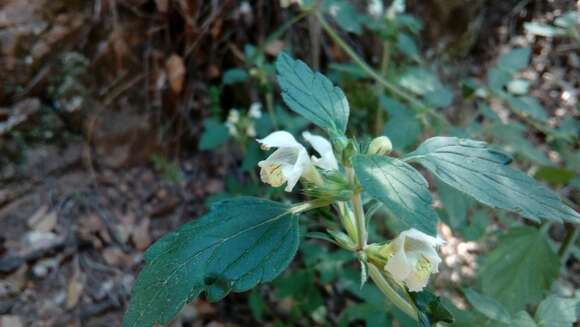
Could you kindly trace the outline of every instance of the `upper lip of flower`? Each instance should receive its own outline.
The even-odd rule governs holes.
[[[319,158],[312,156],[311,158],[313,163],[317,166],[324,169],[329,170],[338,170],[338,163],[333,151],[332,145],[328,140],[321,136],[313,134],[305,130],[302,135],[305,140],[312,145],[313,148],[318,152],[321,157]]]

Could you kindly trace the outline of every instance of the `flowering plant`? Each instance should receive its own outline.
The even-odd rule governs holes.
[[[319,127],[329,138],[305,132],[301,136],[318,154],[310,156],[306,147],[287,131],[276,131],[258,141],[264,150],[274,150],[268,157],[258,163],[261,180],[273,187],[283,187],[286,192],[293,192],[301,180],[308,201],[296,204],[280,203],[258,198],[240,197],[219,202],[204,216],[188,223],[154,243],[145,254],[146,264],[133,288],[132,300],[124,320],[124,326],[151,326],[156,323],[166,323],[175,316],[186,302],[191,301],[203,293],[211,301],[218,301],[231,292],[244,292],[260,283],[272,281],[287,267],[297,252],[299,241],[299,221],[304,214],[316,208],[331,207],[338,225],[317,236],[351,252],[360,263],[362,285],[369,278],[393,304],[423,327],[441,321],[451,322],[453,318],[436,296],[426,289],[430,275],[438,272],[439,258],[436,248],[444,242],[437,235],[438,216],[432,205],[432,200],[426,179],[412,164],[420,164],[442,183],[465,194],[486,205],[515,212],[532,221],[580,222],[580,214],[562,203],[556,194],[536,182],[526,174],[510,167],[510,157],[489,147],[485,142],[443,136],[427,139],[414,152],[398,157],[391,156],[392,143],[386,136],[379,136],[366,145],[346,135],[350,110],[348,101],[342,91],[323,75],[314,72],[302,62],[282,53],[277,60],[276,66],[283,99],[289,108]],[[369,240],[368,226],[371,215],[366,199],[374,199],[389,212],[392,219],[396,219],[409,228],[391,240]]]

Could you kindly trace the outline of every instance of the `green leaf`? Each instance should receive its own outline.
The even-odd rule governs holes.
[[[508,327],[538,327],[538,326],[534,320],[529,314],[528,312],[522,310],[515,314],[510,322],[507,326]]]
[[[535,163],[546,166],[553,165],[545,153],[540,149],[530,142],[529,138],[524,135],[528,129],[523,125],[517,122],[513,122],[506,124],[499,122],[492,125],[489,129],[489,134],[501,143],[506,145],[505,149],[510,153],[514,152]]]
[[[507,71],[497,67],[492,67],[494,68],[489,69],[486,77],[488,86],[495,91],[503,91],[503,87],[509,83],[511,79],[511,74]]]
[[[540,180],[546,181],[552,185],[560,186],[568,184],[576,175],[573,171],[564,168],[552,167],[542,167],[535,173],[534,177]]]
[[[379,96],[379,103],[388,114],[388,120],[384,128],[384,134],[391,139],[394,149],[399,151],[415,143],[421,131],[421,127],[414,114],[410,109],[406,108],[400,103],[397,101],[385,96]]]
[[[510,51],[502,55],[499,59],[498,65],[502,68],[510,72],[515,72],[527,67],[530,60],[531,52],[531,48],[515,48]]]
[[[322,11],[330,15],[341,28],[349,32],[357,34],[361,34],[361,25],[362,17],[355,9],[352,4],[345,0],[325,0],[322,6]]]
[[[400,160],[386,156],[374,155],[356,155],[353,159],[353,166],[362,186],[367,193],[384,203],[394,216],[400,219],[408,225],[431,235],[436,235],[436,225],[438,218],[436,213],[432,207],[432,201],[427,182],[421,174],[411,166]]]
[[[431,92],[439,90],[443,88],[443,86],[439,79],[435,74],[428,70],[424,68],[418,67],[411,67],[402,72],[398,79],[398,83],[405,88],[416,94],[421,95],[425,95]]]
[[[523,96],[517,97],[511,96],[507,96],[507,101],[511,108],[515,111],[527,117],[532,118],[541,122],[546,122],[549,117],[544,107],[540,103],[537,98],[528,96]]]
[[[547,37],[551,37],[564,35],[567,33],[564,29],[545,24],[540,23],[536,22],[525,22],[524,25],[525,30],[529,33],[539,36]]]
[[[453,137],[435,137],[427,140],[414,152],[407,155],[405,161],[417,162],[424,166],[433,174],[443,182],[458,190],[467,194],[480,202],[489,206],[516,212],[527,218],[537,222],[541,218],[556,221],[580,222],[580,214],[565,205],[560,201],[559,196],[524,173],[507,166],[511,161],[510,157],[503,153],[489,148],[486,143],[472,140]]]
[[[580,316],[580,299],[576,298],[563,298],[555,295],[551,295],[540,303],[535,315],[535,318],[539,326],[546,327],[572,327],[575,322],[577,322]]]
[[[396,45],[398,50],[402,52],[404,54],[416,60],[420,59],[419,58],[419,51],[416,43],[413,37],[406,33],[400,33],[398,36]]]
[[[238,83],[246,81],[249,79],[249,76],[245,69],[238,68],[234,68],[228,70],[224,72],[222,79],[222,83],[225,85],[229,85]]]
[[[559,273],[559,259],[542,232],[535,228],[526,226],[509,229],[506,233],[499,238],[497,247],[486,256],[478,273],[481,278],[481,288],[484,294],[496,299],[511,313],[521,310],[528,304],[534,304],[540,301],[545,293]]]
[[[445,305],[441,302],[441,298],[426,290],[425,290],[417,293],[415,292],[410,293],[411,296],[419,312],[419,326],[434,326],[439,322],[454,323],[454,317]]]
[[[476,310],[487,317],[493,320],[509,324],[511,320],[511,315],[502,305],[492,298],[478,293],[473,290],[468,288],[463,291],[467,299],[473,307]]]
[[[349,104],[344,94],[341,89],[335,86],[322,74],[313,72],[306,64],[299,60],[295,60],[286,53],[281,53],[276,62],[279,83],[282,90],[282,96],[286,104],[294,111],[312,122],[318,126],[331,132],[336,131],[343,133],[346,131],[349,113]]]
[[[440,198],[444,208],[446,210],[450,226],[456,230],[465,226],[467,222],[468,210],[476,203],[473,199],[465,194],[451,187],[437,179],[437,193]]]
[[[259,283],[271,281],[285,269],[296,253],[299,239],[298,217],[290,215],[286,205],[262,199],[246,197],[239,197],[218,203],[204,216],[182,226],[176,231],[165,236],[150,247],[145,254],[146,264],[133,287],[131,303],[125,316],[123,326],[151,326],[156,323],[164,324],[173,318],[185,303],[193,300],[205,291],[209,300],[216,301],[224,297],[231,291],[240,292],[248,290]]]
[[[224,144],[230,136],[227,128],[224,124],[213,118],[209,118],[204,121],[204,131],[199,142],[198,146],[200,150],[211,150],[216,148]]]

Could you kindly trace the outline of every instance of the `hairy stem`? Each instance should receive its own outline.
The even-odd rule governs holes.
[[[398,308],[415,320],[418,320],[418,316],[417,311],[413,304],[412,304],[395,291],[388,282],[385,277],[382,273],[380,269],[370,262],[368,265],[368,271],[371,278],[376,285],[387,298]]]

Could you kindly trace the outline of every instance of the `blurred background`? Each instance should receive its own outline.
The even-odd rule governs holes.
[[[297,133],[308,128],[306,121],[287,110],[280,98],[273,65],[276,55],[285,50],[326,75],[343,88],[351,104],[352,132],[362,140],[384,133],[392,139],[397,153],[408,151],[430,135],[455,135],[490,141],[513,155],[518,166],[558,191],[577,210],[580,197],[579,105],[580,79],[580,4],[571,0],[452,0],[364,1],[326,0],[319,6],[331,30],[301,10],[298,1],[252,0],[0,0],[0,276],[0,326],[119,326],[135,278],[143,262],[143,251],[160,236],[206,211],[208,204],[217,199],[246,194],[277,199],[301,198],[261,185],[255,167],[264,156],[253,140],[279,128]],[[406,325],[402,316],[386,311],[377,289],[359,290],[355,265],[344,252],[307,240],[290,270],[271,284],[211,304],[201,299],[187,306],[171,326],[324,325]],[[436,200],[442,219],[440,233],[448,242],[443,248],[444,266],[435,283],[459,315],[470,315],[461,287],[480,283],[478,257],[492,250],[497,234],[513,225],[506,212],[493,213],[452,195]],[[572,295],[580,282],[577,246],[566,249],[558,287]],[[554,224],[543,227],[556,245],[577,234],[572,226]],[[357,63],[357,58],[374,68],[393,88],[385,88]],[[386,223],[370,233],[383,235],[394,228]],[[337,283],[338,271],[351,277]]]

